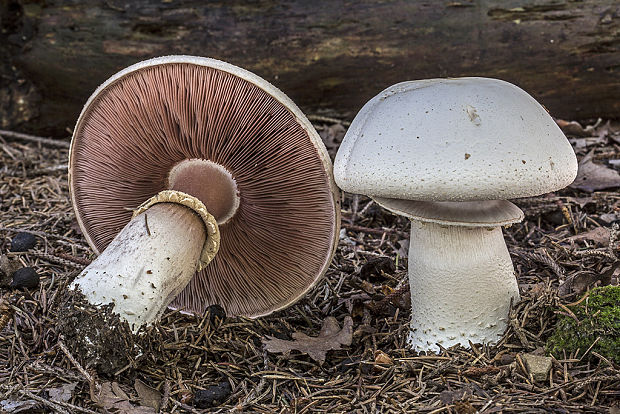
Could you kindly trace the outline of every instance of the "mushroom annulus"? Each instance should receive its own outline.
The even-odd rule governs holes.
[[[504,81],[485,78],[456,78],[409,81],[391,86],[370,100],[355,117],[340,146],[334,164],[335,181],[342,190],[369,196],[386,209],[409,218],[411,222],[408,272],[412,302],[412,314],[408,344],[416,351],[437,351],[458,344],[468,347],[470,343],[496,343],[505,330],[511,302],[519,300],[519,291],[513,266],[501,228],[523,220],[523,212],[507,199],[538,195],[564,188],[576,178],[577,160],[569,142],[546,110],[528,94],[516,86]]]
[[[113,306],[113,311],[134,333],[157,320],[167,306],[201,316],[209,305],[221,305],[229,316],[259,317],[291,305],[313,286],[329,266],[338,239],[339,211],[338,190],[333,181],[331,162],[322,141],[310,122],[287,96],[265,80],[241,68],[213,59],[189,56],[168,56],[140,62],[119,72],[102,84],[87,102],[77,122],[71,144],[69,166],[69,185],[76,218],[88,243],[99,256],[76,277],[69,288],[82,294],[89,303],[97,307]]]

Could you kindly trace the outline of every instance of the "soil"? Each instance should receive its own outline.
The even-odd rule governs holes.
[[[22,267],[32,266],[40,276],[39,287],[22,290],[0,287],[0,412],[42,413],[151,412],[177,413],[236,412],[267,413],[395,413],[410,412],[433,413],[618,413],[620,409],[620,363],[590,348],[546,354],[546,344],[558,321],[596,286],[618,285],[618,249],[620,214],[620,184],[612,173],[620,168],[620,127],[600,121],[588,129],[572,125],[569,135],[580,161],[587,155],[593,162],[588,171],[605,168],[604,180],[597,181],[597,172],[581,180],[580,186],[538,197],[513,201],[524,210],[527,219],[504,230],[523,300],[513,305],[508,331],[497,345],[447,348],[437,355],[411,352],[405,345],[410,309],[407,276],[408,220],[388,213],[366,197],[343,193],[341,238],[335,258],[323,280],[299,302],[285,310],[254,320],[210,315],[189,316],[176,311],[165,312],[160,323],[134,339],[107,314],[84,312],[79,318],[72,310],[84,307],[79,298],[64,296],[71,280],[94,256],[76,225],[69,198],[66,166],[69,141],[58,140],[54,147],[40,140],[0,137],[0,252]],[[352,344],[328,352],[322,364],[302,352],[270,353],[263,347],[267,337],[291,340],[295,332],[317,337],[327,316],[335,317],[341,328],[349,316],[353,321]],[[312,118],[333,156],[348,123],[324,117]],[[527,354],[549,355],[551,368],[544,381],[536,380],[525,363]],[[25,231],[37,236],[37,246],[25,252],[9,252],[13,236]],[[107,349],[90,349],[88,340],[100,334]]]
[[[135,337],[126,321],[121,321],[118,315],[113,311],[114,305],[96,306],[91,305],[79,291],[66,289],[61,292],[56,329],[60,339],[70,349],[75,357],[84,362],[84,368],[94,370],[100,374],[107,376],[112,376],[135,360],[140,351],[136,344]]]

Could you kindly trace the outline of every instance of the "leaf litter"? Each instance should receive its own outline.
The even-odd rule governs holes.
[[[618,284],[618,219],[620,196],[614,187],[595,189],[600,183],[588,182],[588,190],[570,188],[539,197],[514,200],[523,210],[527,219],[504,230],[523,300],[513,305],[507,332],[496,346],[473,344],[472,349],[449,348],[436,355],[411,352],[405,344],[410,312],[405,256],[409,221],[386,212],[365,196],[342,195],[342,235],[334,260],[324,279],[295,306],[260,319],[195,317],[167,310],[161,323],[152,328],[154,340],[140,345],[145,351],[141,357],[107,377],[86,371],[70,352],[60,352],[56,329],[59,294],[94,255],[76,227],[67,186],[67,149],[8,137],[0,141],[10,153],[0,152],[0,253],[23,267],[33,267],[41,277],[38,288],[21,290],[0,287],[0,407],[7,412],[95,413],[127,410],[155,412],[155,401],[161,396],[159,413],[208,412],[317,412],[448,413],[453,412],[618,413],[620,397],[620,370],[618,363],[589,351],[590,358],[582,358],[587,349],[552,357],[552,365],[546,382],[532,381],[524,362],[525,354],[539,354],[553,330],[562,307],[583,299],[594,286]],[[315,340],[329,316],[343,323],[348,316],[352,321],[352,340],[326,352],[322,365],[307,354],[291,348],[289,354],[268,352],[263,346],[263,338],[290,338],[295,331]],[[569,136],[580,159],[615,170],[620,166],[610,161],[620,159],[620,129],[617,124],[600,122],[582,128],[585,132]],[[9,252],[12,237],[23,230],[38,236],[38,246],[26,252]],[[314,119],[318,129],[332,128],[332,156],[345,124],[321,117]],[[195,397],[226,383],[231,387],[202,409]],[[148,398],[136,380],[151,390]]]

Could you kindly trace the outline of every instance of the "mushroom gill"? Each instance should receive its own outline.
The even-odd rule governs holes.
[[[200,314],[210,305],[219,304],[231,315],[260,316],[281,308],[296,300],[313,285],[329,264],[337,235],[339,206],[330,176],[330,165],[309,132],[290,109],[273,95],[250,81],[222,69],[186,62],[165,63],[143,67],[120,77],[103,88],[87,105],[76,128],[71,151],[70,184],[76,215],[88,241],[100,253],[131,218],[131,210],[170,185],[170,171],[187,160],[201,160],[225,170],[236,185],[237,207],[228,209],[218,205],[217,210],[233,212],[220,226],[221,248],[213,262],[195,275],[191,282],[172,303],[173,307]],[[221,174],[203,173],[199,187],[194,181],[184,186],[183,174],[179,175],[183,189],[200,188],[195,195],[207,205],[228,204],[236,197],[218,195],[222,190]]]

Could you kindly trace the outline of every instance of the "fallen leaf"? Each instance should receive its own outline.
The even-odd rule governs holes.
[[[618,215],[619,214],[611,213],[606,213],[599,215],[599,220],[607,224],[610,224],[616,221],[620,218]]]
[[[556,122],[563,132],[567,135],[579,137],[586,137],[591,136],[594,131],[592,127],[588,127],[584,129],[580,123],[575,121],[568,121],[560,119],[557,119]]]
[[[391,365],[393,364],[393,360],[387,354],[380,350],[376,350],[374,355],[376,364],[386,364]]]
[[[162,399],[161,393],[157,390],[147,385],[143,381],[136,379],[134,383],[134,387],[138,395],[140,402],[141,406],[151,407],[155,409],[155,410],[159,410]]]
[[[620,186],[620,174],[615,170],[593,162],[592,159],[593,151],[591,151],[580,160],[579,163],[577,176],[573,183],[569,185],[572,188],[580,189],[589,192],[599,190],[612,188]]]
[[[281,353],[288,355],[293,349],[307,354],[313,359],[321,364],[325,361],[327,351],[340,349],[343,345],[347,346],[352,344],[352,332],[353,322],[350,316],[346,316],[341,330],[336,318],[330,316],[325,319],[318,337],[311,337],[300,332],[296,332],[292,334],[294,341],[289,341],[267,336],[267,340],[264,340],[264,348],[268,351],[274,353]]]
[[[604,227],[597,227],[589,231],[567,238],[568,241],[577,242],[586,240],[595,242],[603,246],[608,246],[610,239],[610,230]]]
[[[577,273],[566,279],[558,288],[558,292],[559,296],[566,296],[572,293],[580,294],[583,293],[594,284],[600,281],[600,286],[606,286],[610,284],[614,273],[620,266],[620,261],[615,261],[607,270],[600,274],[593,272],[587,272]]]
[[[54,401],[67,402],[72,398],[73,392],[77,385],[77,383],[69,383],[59,387],[51,388],[47,389],[48,394],[50,399]]]
[[[8,399],[0,401],[0,413],[18,413],[25,412],[23,413],[33,412],[33,409],[39,405],[38,401],[31,400],[19,401]]]
[[[104,382],[98,388],[95,384],[91,384],[91,400],[105,410],[114,412],[118,414],[130,414],[134,413],[139,414],[155,414],[158,412],[151,407],[137,406],[131,403],[129,397],[120,387],[117,382]]]

